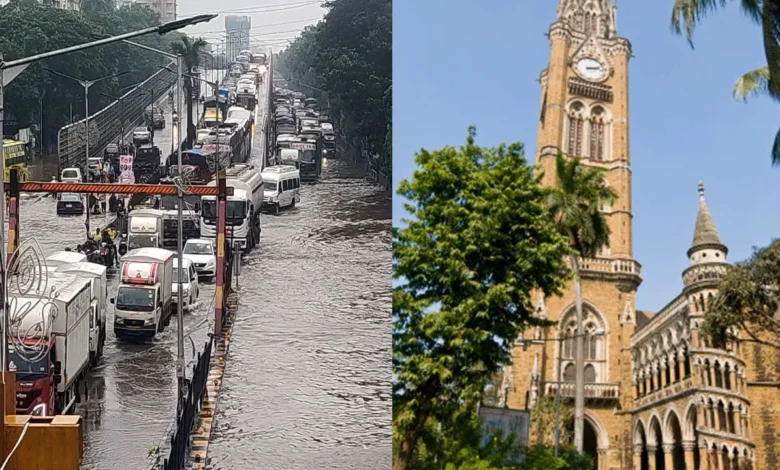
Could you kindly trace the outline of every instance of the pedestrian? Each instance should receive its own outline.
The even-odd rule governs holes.
[[[115,181],[115,171],[113,166],[111,165],[109,165],[108,172],[109,183],[114,183]]]

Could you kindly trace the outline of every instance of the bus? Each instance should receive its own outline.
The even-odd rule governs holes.
[[[28,150],[24,143],[8,139],[3,139],[4,175],[4,180],[7,184],[10,179],[10,169],[17,169],[18,173],[19,181],[23,182],[28,180]]]

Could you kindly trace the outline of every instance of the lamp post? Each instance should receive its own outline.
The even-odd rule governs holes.
[[[556,382],[555,422],[554,423],[554,454],[557,458],[559,452],[560,432],[561,392],[563,380],[562,375],[563,345],[565,341],[572,338],[577,339],[588,337],[600,337],[605,335],[605,331],[602,327],[591,333],[584,333],[579,335],[565,336],[559,336],[554,338],[538,340],[529,340],[521,339],[516,341],[526,349],[528,345],[536,341],[546,342],[553,341],[558,342],[558,352]]]
[[[7,62],[3,60],[3,55],[0,51],[0,136],[4,135],[3,127],[4,115],[4,92],[6,84],[9,83],[31,63],[41,60],[116,42],[152,33],[165,34],[183,28],[187,26],[209,21],[219,16],[215,14],[200,15],[118,35],[99,39],[86,43],[44,53]],[[5,289],[5,283],[7,267],[7,256],[0,256],[0,298],[2,305],[4,320],[4,328],[2,336],[2,371],[6,373],[8,369],[7,359],[9,322],[8,306]],[[5,197],[0,197],[0,221],[5,221],[6,204]],[[5,244],[5,235],[4,230],[0,230],[0,248]],[[4,178],[0,178],[0,193],[4,192]],[[2,378],[5,380],[5,373]]]
[[[89,172],[90,144],[89,111],[89,90],[92,85],[105,80],[115,78],[129,73],[129,71],[124,71],[109,75],[93,80],[87,80],[81,79],[44,67],[47,72],[75,81],[82,85],[84,89],[85,99],[85,163],[84,168],[87,173]],[[87,209],[85,212],[85,226],[87,238],[90,236],[90,219],[91,205],[87,204]],[[92,195],[86,196],[90,202]]]
[[[184,347],[183,294],[182,275],[183,265],[183,189],[181,184],[177,184],[177,253],[179,271],[177,278],[177,294],[178,298],[177,305],[177,361],[178,389],[177,414],[181,409],[185,396],[186,366],[184,358]],[[130,41],[124,40],[125,43],[177,60],[177,95],[178,121],[176,125],[178,143],[177,162],[177,168],[179,179],[183,176],[181,142],[183,94],[183,56],[170,53]],[[192,99],[191,95],[186,99]]]

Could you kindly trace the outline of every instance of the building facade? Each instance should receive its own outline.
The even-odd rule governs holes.
[[[633,257],[629,123],[628,64],[632,54],[630,41],[617,35],[617,10],[614,0],[559,0],[557,19],[548,30],[551,49],[549,65],[540,78],[542,95],[536,163],[545,171],[543,184],[554,184],[556,152],[579,157],[584,165],[606,169],[606,180],[619,196],[613,204],[601,207],[611,230],[610,247],[593,258],[579,260],[582,283],[585,356],[585,451],[596,458],[598,470],[634,469],[663,470],[767,470],[780,468],[780,451],[773,448],[780,434],[780,411],[771,402],[780,403],[780,352],[738,340],[721,349],[711,347],[698,333],[706,310],[727,267],[727,249],[720,238],[704,197],[704,187],[699,185],[699,205],[693,241],[688,250],[689,266],[682,274],[682,292],[658,313],[636,310],[635,296],[641,281],[640,265]],[[513,350],[513,364],[507,369],[506,406],[518,409],[533,409],[544,396],[560,394],[568,400],[574,398],[576,313],[573,282],[560,297],[536,298],[535,316],[555,322],[556,327],[528,329]]]
[[[225,18],[226,36],[226,48],[228,60],[233,60],[238,56],[241,51],[250,49],[250,42],[251,20],[251,16],[244,16],[230,15]]]
[[[161,23],[165,23],[175,21],[177,17],[177,0],[135,0],[134,3],[148,7],[158,15]]]

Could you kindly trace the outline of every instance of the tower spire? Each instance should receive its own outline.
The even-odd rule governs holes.
[[[617,6],[617,0],[559,0],[557,19],[559,21],[566,21],[573,30],[586,34],[589,36],[594,35],[603,38],[614,38],[617,34],[616,28]]]
[[[694,252],[706,249],[715,249],[726,253],[727,249],[722,242],[712,216],[708,208],[705,198],[705,192],[703,182],[700,181],[698,185],[699,201],[698,211],[694,233],[692,244],[688,252],[689,258]]]

